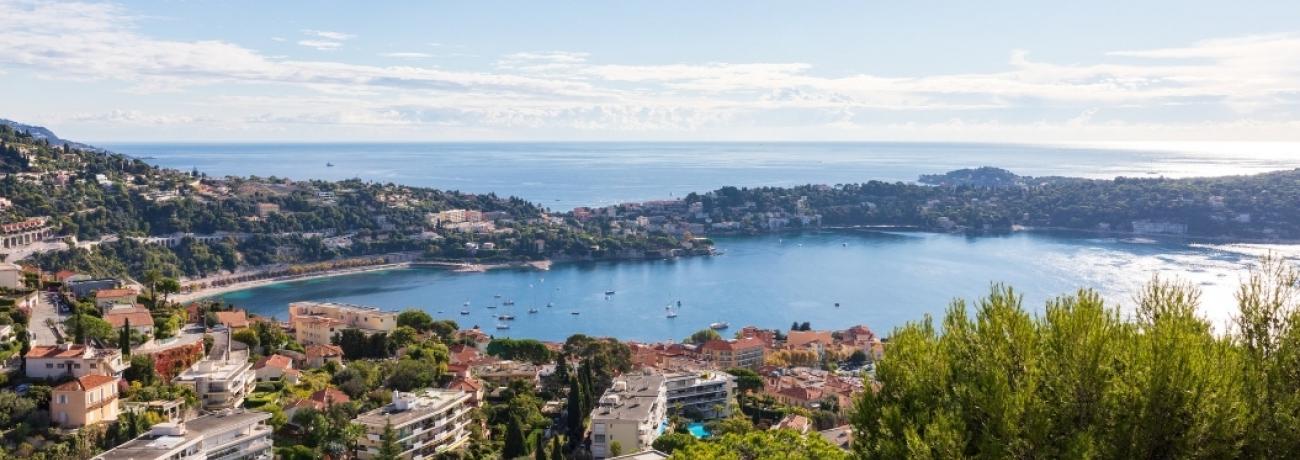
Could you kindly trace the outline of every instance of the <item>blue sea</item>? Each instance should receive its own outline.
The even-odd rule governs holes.
[[[939,317],[954,299],[976,300],[995,282],[1014,285],[1032,311],[1040,311],[1045,300],[1083,288],[1095,289],[1126,312],[1138,287],[1156,275],[1184,280],[1204,291],[1202,313],[1222,331],[1234,312],[1233,293],[1246,267],[1267,251],[1294,258],[1300,251],[1296,246],[1203,244],[1195,241],[1098,238],[1093,235],[1038,233],[988,237],[889,232],[825,232],[716,239],[725,256],[664,261],[558,264],[549,271],[506,270],[483,273],[458,273],[433,269],[402,269],[280,284],[225,294],[221,298],[256,313],[284,318],[289,301],[328,300],[378,306],[387,309],[420,308],[467,326],[478,325],[496,334],[558,340],[576,332],[644,340],[680,339],[714,322],[779,328],[807,320],[818,328],[842,328],[861,323],[882,332],[929,315]],[[250,175],[326,179],[352,178],[523,197],[556,209],[665,198],[727,186],[780,186],[813,183],[833,184],[872,180],[913,181],[918,175],[984,165],[1003,167],[1024,175],[1057,175],[1102,178],[1245,174],[1300,167],[1300,155],[1245,149],[1232,153],[1200,148],[1132,148],[980,144],[843,143],[438,143],[434,144],[120,144],[107,147],[167,167],[202,170],[210,175]],[[496,314],[515,315],[508,329],[497,329]],[[515,306],[501,306],[502,298],[515,300]],[[670,304],[679,316],[667,318]]]

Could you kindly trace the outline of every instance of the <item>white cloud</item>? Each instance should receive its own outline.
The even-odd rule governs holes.
[[[306,35],[333,41],[345,41],[356,37],[355,35],[341,32],[328,31],[305,29],[301,32]]]
[[[683,62],[654,64],[617,62],[617,57],[574,51],[532,51],[502,55],[489,70],[447,69],[416,65],[435,54],[416,51],[385,52],[382,57],[412,61],[398,65],[378,66],[323,59],[309,60],[275,56],[221,40],[167,40],[141,33],[137,19],[117,4],[0,0],[0,16],[6,17],[5,33],[0,33],[0,68],[29,72],[42,79],[111,82],[144,96],[165,91],[169,102],[181,100],[212,114],[204,122],[234,126],[254,120],[285,127],[322,124],[406,127],[451,126],[506,135],[524,132],[575,136],[635,133],[642,137],[790,136],[800,138],[924,137],[925,132],[962,139],[988,135],[1037,137],[1081,134],[1144,137],[1195,132],[1204,135],[1264,135],[1300,141],[1300,130],[1291,131],[1300,112],[1300,35],[1284,34],[1209,39],[1174,48],[1117,50],[1092,63],[1063,64],[1034,59],[1028,50],[1011,50],[1001,71],[885,77],[866,73],[828,75],[806,62]],[[117,123],[185,123],[184,107],[171,107],[171,114],[102,107],[96,113],[117,113],[111,117],[67,116],[71,121]],[[323,51],[338,50],[353,34],[306,29],[297,44]]]
[[[432,57],[431,54],[418,52],[388,52],[386,53],[381,53],[380,56],[385,57],[399,59],[412,59],[410,60],[426,59]]]

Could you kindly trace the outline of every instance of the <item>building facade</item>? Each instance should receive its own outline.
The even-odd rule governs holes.
[[[65,428],[72,428],[113,421],[118,418],[119,410],[118,379],[102,375],[86,375],[53,388],[50,397],[50,415],[54,422]]]
[[[648,449],[667,427],[667,394],[664,375],[624,375],[614,381],[612,386],[601,397],[597,406],[591,413],[591,452],[596,459],[612,457],[612,446],[617,443],[622,453],[637,452]]]
[[[360,415],[355,421],[365,427],[366,435],[359,439],[357,457],[364,460],[375,458],[379,452],[386,427],[391,425],[397,434],[397,440],[402,452],[399,456],[404,459],[426,458],[439,453],[460,448],[469,440],[471,417],[470,394],[464,391],[436,389],[424,389],[409,393],[394,392],[391,404]]]
[[[666,399],[669,408],[680,413],[695,414],[702,418],[712,419],[729,417],[731,413],[731,402],[734,398],[736,389],[735,378],[728,373],[715,371],[701,371],[697,372],[682,372],[665,375]]]
[[[245,398],[255,385],[256,375],[248,361],[248,350],[232,350],[228,348],[214,350],[214,355],[210,355],[175,377],[172,383],[193,388],[203,407],[208,410],[216,410],[233,408],[241,406]]]
[[[736,340],[711,340],[699,346],[699,352],[702,358],[712,364],[716,369],[723,370],[734,368],[741,368],[756,369],[764,364],[766,353],[765,344],[759,338],[749,337]]]
[[[180,423],[162,423],[155,425],[148,433],[94,457],[95,460],[268,460],[273,458],[271,427],[264,424],[272,415],[264,412],[229,410],[196,418]]]
[[[397,313],[378,310],[377,308],[325,302],[296,302],[289,305],[290,325],[294,330],[295,338],[301,345],[330,344],[334,335],[344,329],[356,329],[365,333],[390,332],[396,328]]]
[[[25,356],[27,377],[35,379],[45,379],[56,380],[68,377],[76,378],[94,374],[119,378],[129,365],[123,361],[120,351],[113,349],[102,349],[64,343],[56,346],[33,346]]]

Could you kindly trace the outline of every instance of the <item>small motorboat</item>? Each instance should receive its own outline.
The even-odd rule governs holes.
[[[326,166],[329,167],[334,167],[335,165],[331,162],[327,162]]]
[[[512,300],[507,299],[501,303],[506,306],[512,306],[516,303]]]
[[[510,329],[510,325],[506,323],[499,323],[496,325],[496,329]]]
[[[603,293],[607,296],[611,296],[616,294],[616,291],[612,290],[608,290]]]
[[[498,307],[495,305],[488,305],[487,308],[491,309],[495,309]]]
[[[461,310],[460,313],[462,315],[469,315],[470,313],[470,311],[468,310]]]
[[[670,319],[675,318],[678,316],[676,312],[670,311],[671,312],[667,313],[666,317]]]
[[[470,301],[465,301],[462,305],[467,307],[471,305]]]
[[[570,313],[572,314],[570,315],[572,315],[576,316],[580,314],[580,312],[574,311]]]
[[[512,315],[507,315],[502,315],[498,316],[498,319],[501,320],[506,321],[513,320],[516,318]]]
[[[536,308],[530,308],[528,311],[528,313],[533,314],[537,313],[540,311]]]
[[[710,328],[716,330],[723,330],[729,328],[729,324],[726,322],[716,322],[709,325]]]
[[[836,308],[840,307],[841,304],[839,302],[835,302],[834,305]]]
[[[494,298],[500,298],[503,296],[500,294],[496,294],[495,293]]]
[[[547,308],[549,308],[553,307],[553,303],[549,302],[546,305]]]

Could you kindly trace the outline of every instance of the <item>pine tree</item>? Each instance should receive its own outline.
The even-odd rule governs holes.
[[[130,331],[131,326],[128,318],[121,330],[119,336],[119,345],[123,359],[131,356],[131,336]]]
[[[382,437],[381,445],[378,453],[374,458],[377,460],[396,460],[400,458],[402,449],[397,442],[397,434],[389,421],[385,427]]]

